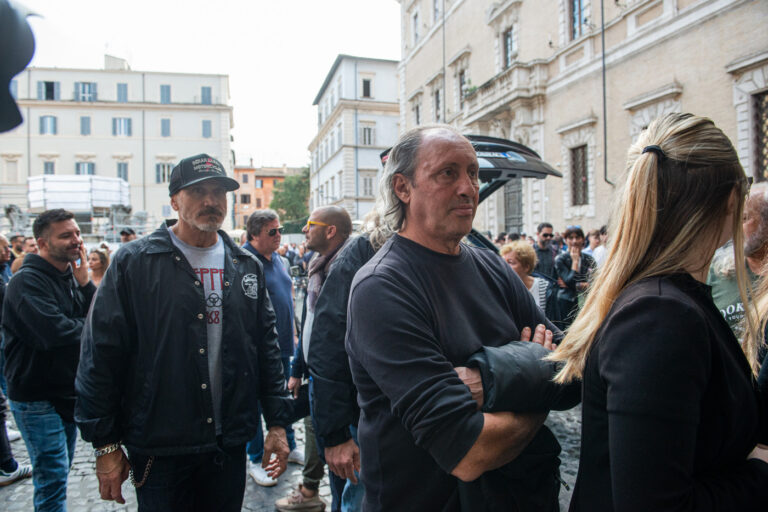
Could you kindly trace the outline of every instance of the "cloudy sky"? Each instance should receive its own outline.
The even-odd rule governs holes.
[[[230,79],[230,103],[234,108],[234,146],[239,164],[253,157],[255,165],[277,165],[302,166],[309,162],[307,147],[316,132],[316,111],[312,102],[338,53],[398,60],[400,55],[400,4],[395,0],[106,0],[11,0],[41,15],[30,20],[38,45],[31,65],[102,69],[104,52],[127,59],[133,70],[228,74]]]

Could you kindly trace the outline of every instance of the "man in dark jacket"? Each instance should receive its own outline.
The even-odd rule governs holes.
[[[78,396],[76,418],[85,439],[96,447],[96,468],[102,499],[124,502],[120,487],[132,467],[140,511],[215,510],[240,511],[245,485],[245,444],[257,430],[257,403],[260,399],[268,427],[263,465],[274,477],[285,471],[288,449],[284,427],[290,424],[282,366],[276,338],[274,315],[265,286],[261,263],[233,243],[219,228],[224,220],[227,192],[239,188],[217,160],[203,154],[183,159],[172,171],[169,187],[172,207],[178,212],[179,222],[168,221],[151,234],[125,246],[117,253],[100,286],[83,333],[83,348],[76,384]],[[130,465],[121,447],[121,443],[127,447]]]
[[[322,336],[322,332],[313,329],[316,309],[326,277],[340,250],[352,232],[352,223],[348,212],[339,206],[324,206],[316,209],[311,213],[303,231],[306,237],[306,247],[318,254],[309,264],[307,294],[302,313],[302,322],[301,337],[294,356],[288,387],[297,398],[302,380],[310,376],[305,362],[311,345]],[[319,453],[311,417],[305,417],[306,440],[303,476],[303,483],[286,498],[276,501],[276,507],[279,511],[296,510],[299,506],[303,510],[322,510],[317,488],[323,475],[323,464]],[[332,498],[332,511],[341,510],[341,494],[344,488],[345,481],[338,476],[331,474],[330,479]],[[355,510],[348,501],[345,510]]]
[[[537,261],[534,271],[553,279],[557,278],[554,261],[556,256],[556,251],[551,244],[554,235],[553,233],[553,225],[547,222],[541,222],[537,228],[537,240],[534,248],[536,253]]]
[[[75,399],[74,383],[80,349],[80,338],[86,313],[96,288],[89,280],[86,261],[86,250],[73,214],[60,208],[39,214],[33,225],[33,232],[39,247],[39,254],[28,254],[22,266],[8,285],[2,317],[6,356],[5,371],[11,408],[29,452],[34,470],[34,502],[36,510],[57,510],[65,505],[67,477],[74,455],[77,431],[73,418]]]

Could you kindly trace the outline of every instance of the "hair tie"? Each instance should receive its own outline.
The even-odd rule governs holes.
[[[658,156],[662,161],[667,158],[666,155],[660,146],[656,145],[649,145],[645,147],[644,147],[642,151],[642,154],[649,153],[647,152],[652,152],[658,155]]]

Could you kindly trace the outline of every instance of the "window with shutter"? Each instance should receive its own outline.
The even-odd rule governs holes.
[[[127,87],[127,83],[117,83],[117,102],[124,103],[128,101]]]
[[[88,116],[80,116],[80,135],[86,136],[91,134],[91,118]]]

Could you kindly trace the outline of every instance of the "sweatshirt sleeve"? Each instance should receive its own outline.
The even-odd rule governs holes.
[[[607,388],[608,438],[614,509],[624,511],[670,511],[759,510],[768,502],[768,463],[746,459],[746,452],[741,461],[709,474],[694,474],[698,425],[701,420],[701,405],[710,376],[711,355],[705,321],[692,307],[676,299],[656,296],[638,299],[619,310],[607,325],[599,346],[600,374]]]
[[[348,354],[363,368],[368,394],[376,387],[389,405],[391,414],[400,419],[404,427],[413,437],[415,444],[428,452],[445,472],[450,473],[474,444],[483,427],[483,417],[466,386],[462,382],[445,356],[430,324],[428,306],[422,298],[386,278],[374,275],[354,284],[350,295],[347,340]],[[360,390],[362,381],[356,381]]]
[[[34,273],[30,272],[24,275],[23,291],[19,294],[19,300],[9,304],[9,308],[13,309],[16,317],[20,319],[23,324],[35,327],[28,330],[25,340],[34,346],[36,350],[45,351],[52,350],[66,346],[79,345],[84,321],[84,316],[71,318],[63,311],[61,306],[49,289],[50,284],[46,282]],[[87,293],[89,289],[87,286],[82,289]]]

